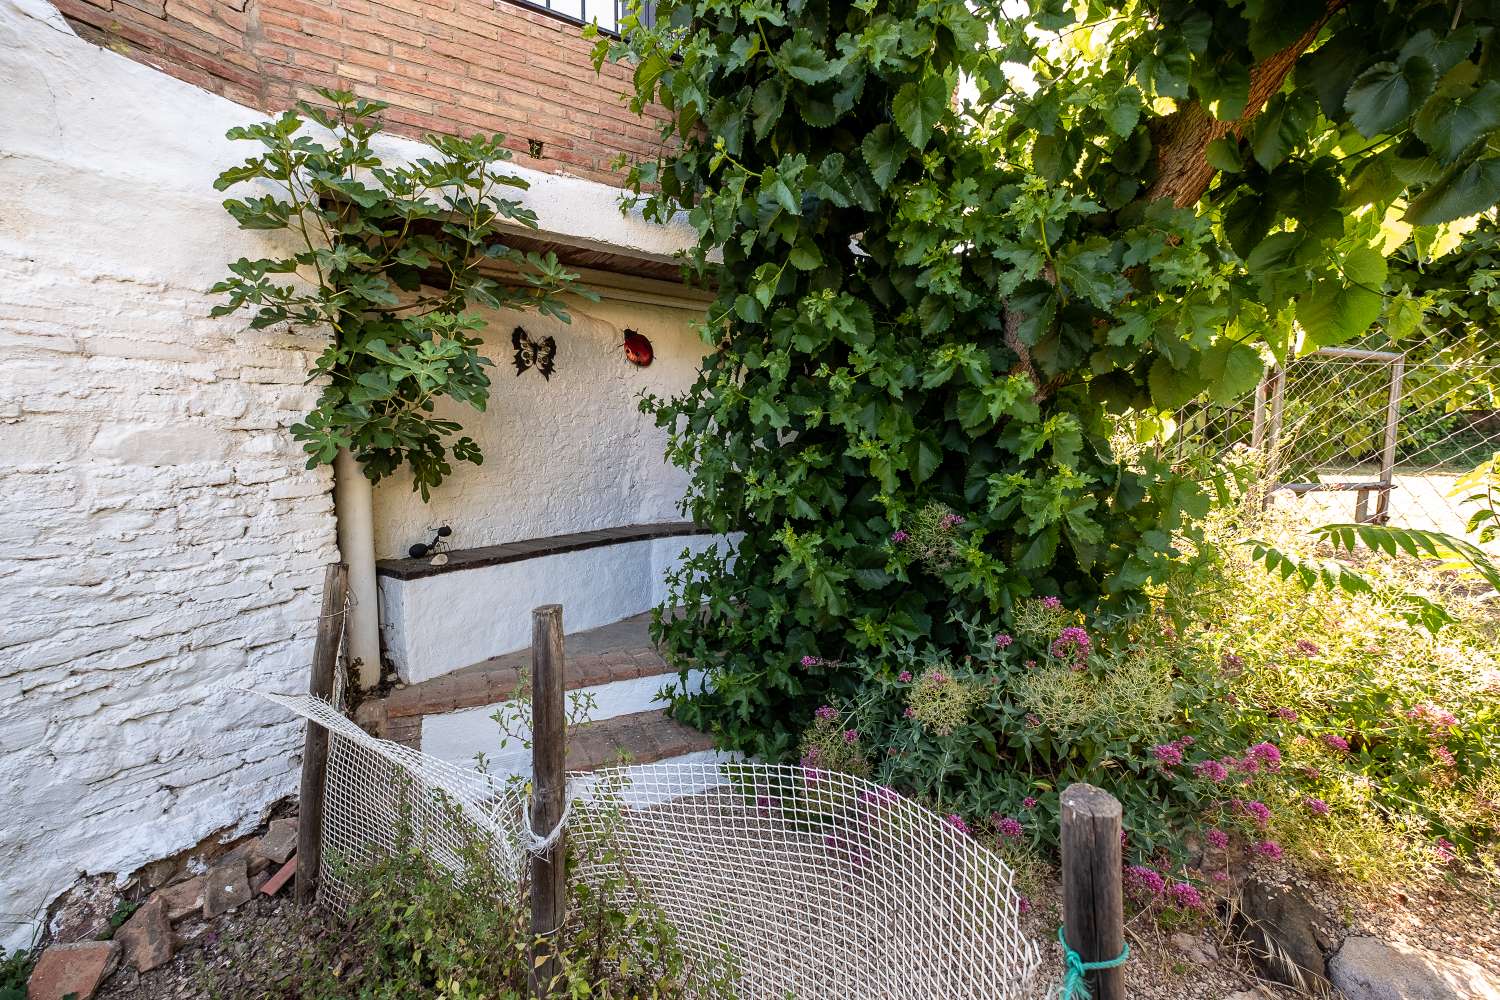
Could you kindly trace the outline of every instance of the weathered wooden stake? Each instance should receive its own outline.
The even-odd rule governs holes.
[[[305,735],[299,804],[299,816],[295,897],[299,903],[312,902],[319,870],[327,760],[328,732],[321,725],[308,720]],[[321,609],[315,643],[309,691],[312,696],[326,700],[332,697],[338,656],[343,629],[348,578],[346,565],[339,563],[326,566]]]
[[[530,819],[532,830],[537,837],[546,837],[563,818],[567,794],[565,768],[566,717],[564,699],[564,638],[561,605],[546,605],[533,610],[532,669],[532,734],[533,788]],[[556,937],[566,917],[565,837],[561,836],[544,851],[533,855],[531,863],[532,933],[535,943],[532,958],[531,986],[533,997],[548,997],[558,969]]]
[[[1063,919],[1068,945],[1086,963],[1114,960],[1124,948],[1123,896],[1121,857],[1122,807],[1118,800],[1103,790],[1085,783],[1072,784],[1062,793],[1060,818],[1063,891]],[[1086,979],[1093,1000],[1125,1000],[1123,967],[1090,972]]]

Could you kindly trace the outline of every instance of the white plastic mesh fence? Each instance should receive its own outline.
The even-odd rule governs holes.
[[[592,879],[607,865],[624,884],[634,887],[674,925],[688,963],[712,977],[729,971],[743,1000],[902,998],[969,1000],[1042,996],[1038,978],[1042,950],[1024,934],[1012,874],[1000,858],[928,810],[876,784],[845,775],[796,767],[727,761],[623,766],[570,775],[567,831],[596,869],[583,865],[576,877]],[[398,826],[403,823],[436,861],[457,867],[466,824],[489,835],[518,880],[531,838],[525,824],[525,793],[516,783],[450,764],[364,733],[325,702],[306,696],[265,696],[330,732],[320,898],[341,908],[352,890],[342,875],[395,851]]]

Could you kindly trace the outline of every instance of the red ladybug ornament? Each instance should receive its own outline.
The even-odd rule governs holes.
[[[654,358],[654,349],[650,340],[637,332],[626,329],[624,336],[624,352],[628,361],[640,367],[650,366]]]

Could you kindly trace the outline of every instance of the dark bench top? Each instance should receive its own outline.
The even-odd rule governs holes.
[[[447,551],[448,560],[442,565],[433,565],[428,557],[378,560],[376,564],[378,575],[400,580],[411,580],[464,570],[474,569],[611,545],[664,538],[712,534],[710,529],[688,521],[624,526],[520,541],[497,545]]]

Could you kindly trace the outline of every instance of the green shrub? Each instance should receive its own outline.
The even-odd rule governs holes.
[[[205,993],[223,1000],[282,997],[304,1000],[409,1000],[422,997],[449,1000],[522,1000],[531,996],[528,982],[534,947],[527,885],[492,839],[452,809],[446,819],[464,831],[454,862],[438,860],[444,852],[428,850],[409,822],[399,825],[392,852],[370,865],[358,867],[335,863],[337,878],[352,889],[346,910],[331,922],[310,914],[295,925],[294,957],[270,966],[259,962],[259,949],[249,949],[224,970],[203,969]],[[616,859],[611,846],[574,849],[569,869],[587,868],[589,878],[570,877],[568,921],[555,939],[560,964],[552,995],[613,1000],[684,1000],[688,997],[733,997],[726,978],[706,980],[689,972],[672,929],[660,912],[642,903],[624,879],[605,874]]]

